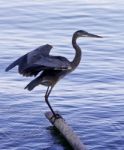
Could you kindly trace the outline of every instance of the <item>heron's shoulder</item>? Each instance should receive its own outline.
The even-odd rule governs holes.
[[[44,55],[49,55],[51,48],[52,50],[52,45],[48,44],[46,44],[41,46],[40,46],[33,50],[27,54],[29,58],[30,57],[38,57]]]
[[[45,44],[44,46],[51,48],[53,48],[53,46],[49,44]]]
[[[49,44],[45,44],[40,46],[36,49],[41,49],[39,50],[45,49],[49,49],[49,50],[53,48],[53,46]]]

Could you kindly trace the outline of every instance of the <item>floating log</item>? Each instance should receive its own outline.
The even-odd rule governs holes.
[[[48,120],[55,126],[64,137],[72,147],[74,150],[86,150],[85,146],[82,144],[79,138],[74,132],[73,130],[65,121],[59,113],[60,112],[55,112],[60,115],[58,116],[61,116],[61,118],[57,119],[55,119],[54,114],[53,116],[52,112],[46,112],[45,115]]]

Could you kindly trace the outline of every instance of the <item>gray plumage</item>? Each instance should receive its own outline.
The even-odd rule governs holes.
[[[49,55],[50,51],[52,48],[52,46],[48,44],[41,46],[38,48],[26,54],[15,61],[6,68],[6,71],[8,71],[16,66],[18,66],[18,72],[24,76],[34,76],[32,75],[36,76],[40,71],[48,69],[58,70],[62,70],[71,68],[70,62],[65,58],[60,56],[51,56]]]
[[[34,89],[37,86],[41,84],[48,87],[45,96],[45,100],[52,112],[55,116],[57,116],[56,115],[51,106],[48,100],[48,98],[53,88],[58,81],[66,75],[71,72],[79,65],[81,58],[81,50],[79,46],[77,45],[76,41],[78,37],[88,37],[101,38],[101,37],[87,32],[82,30],[78,30],[80,31],[77,31],[73,34],[72,41],[73,48],[75,49],[75,56],[72,62],[70,62],[67,58],[60,56],[53,56],[49,55],[50,51],[52,48],[52,46],[48,44],[41,46],[38,48],[26,54],[15,61],[6,68],[6,71],[8,71],[16,66],[18,66],[18,72],[24,76],[37,76],[40,72],[40,75],[30,82],[25,88],[26,89],[27,89],[30,91]]]

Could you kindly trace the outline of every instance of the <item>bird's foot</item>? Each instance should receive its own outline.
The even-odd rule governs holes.
[[[63,117],[61,115],[56,113],[54,116],[55,119],[59,119]]]
[[[54,115],[50,118],[53,119],[54,119],[53,122],[54,124],[56,120],[59,119],[63,119],[61,115],[57,113],[53,114]]]

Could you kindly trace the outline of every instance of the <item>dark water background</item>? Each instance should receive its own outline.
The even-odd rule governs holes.
[[[70,149],[62,138],[55,131],[45,117],[44,114],[48,109],[44,101],[45,87],[37,87],[33,92],[29,92],[23,89],[27,83],[33,79],[31,78],[24,78],[17,74],[17,70],[15,69],[8,73],[3,72],[7,65],[20,56],[41,45],[48,43],[53,45],[54,47],[51,54],[65,56],[70,60],[72,60],[74,56],[74,51],[71,45],[71,39],[73,32],[79,29],[85,30],[89,32],[103,36],[104,38],[100,40],[96,39],[79,39],[78,42],[82,48],[83,56],[81,63],[77,70],[59,82],[54,89],[51,95],[50,101],[55,110],[59,110],[63,116],[73,128],[78,135],[89,150],[124,150],[124,1],[120,0],[116,1],[112,0],[94,0],[90,1],[86,0],[58,0],[45,1],[37,0],[33,1],[15,0],[6,1],[4,0],[0,0],[0,150],[70,150]]]

